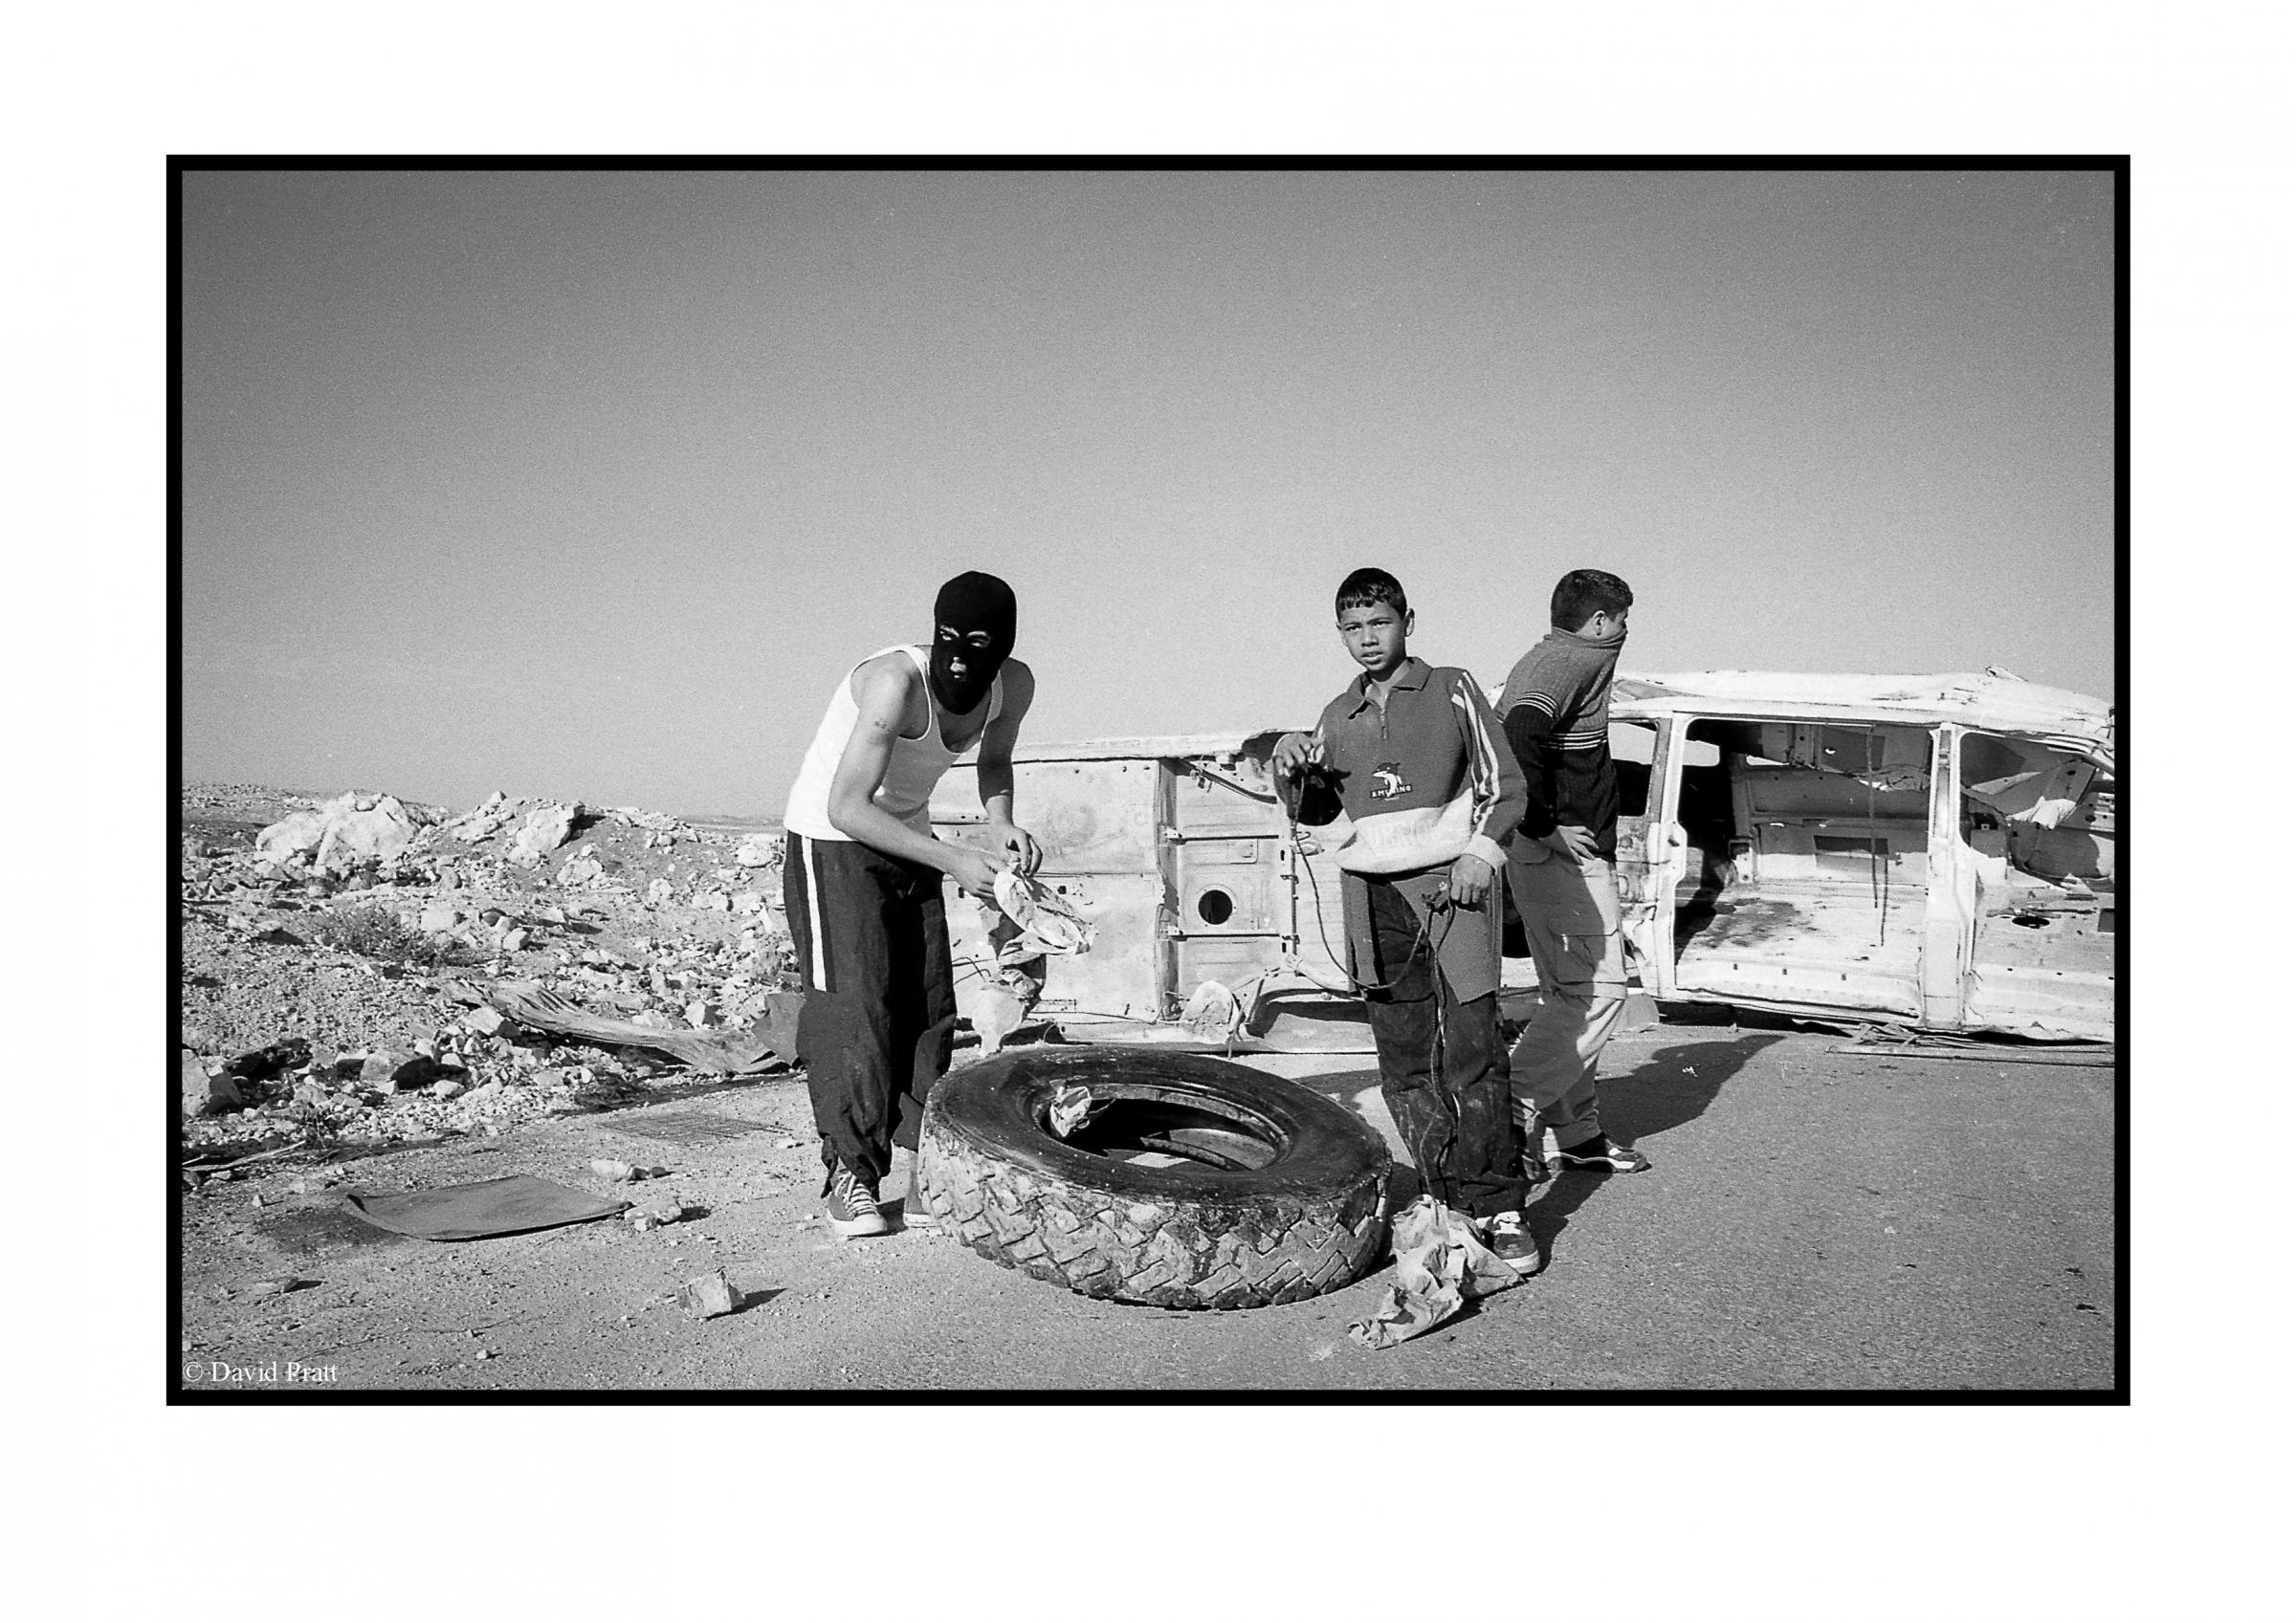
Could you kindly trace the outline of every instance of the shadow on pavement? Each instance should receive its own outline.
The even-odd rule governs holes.
[[[1733,1026],[1729,1038],[1677,1042],[1634,1057],[1632,1069],[1606,1076],[1600,1085],[1602,1127],[1614,1139],[1630,1146],[1654,1138],[1701,1116],[1724,1087],[1758,1052],[1783,1039],[1784,1030],[1748,1031]],[[1382,1134],[1396,1159],[1388,1186],[1391,1216],[1422,1192],[1423,1182],[1407,1161],[1378,1089],[1380,1077],[1376,1065],[1292,1078],[1296,1083],[1349,1107]],[[1539,1249],[1538,1272],[1551,1264],[1555,1243],[1575,1213],[1607,1179],[1625,1174],[1565,1169],[1526,1207],[1526,1223]],[[1629,1051],[1612,1046],[1605,1055],[1607,1064],[1624,1063]]]
[[[1642,1057],[1632,1069],[1600,1080],[1601,1120],[1608,1134],[1629,1144],[1664,1133],[1702,1115],[1729,1080],[1761,1050],[1782,1040],[1780,1032],[1746,1034],[1732,1040],[1682,1042],[1660,1048]],[[1614,1047],[1604,1057],[1613,1064],[1623,1055]]]
[[[1599,1082],[1602,1130],[1616,1142],[1635,1146],[1701,1116],[1722,1089],[1760,1050],[1781,1040],[1781,1033],[1764,1031],[1731,1040],[1676,1043],[1644,1056],[1632,1070]],[[1526,1210],[1526,1224],[1539,1248],[1539,1272],[1551,1264],[1555,1243],[1578,1209],[1606,1182],[1624,1173],[1558,1167],[1556,1178]]]

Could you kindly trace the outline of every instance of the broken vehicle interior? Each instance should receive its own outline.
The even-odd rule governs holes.
[[[1707,672],[1695,677],[1625,679],[1614,694],[1614,751],[1622,755],[1621,885],[1629,931],[1654,996],[1810,1013],[1843,1011],[1920,1029],[2111,1042],[2114,1033],[2116,834],[2110,713],[2095,701],[1998,677],[1823,678]]]

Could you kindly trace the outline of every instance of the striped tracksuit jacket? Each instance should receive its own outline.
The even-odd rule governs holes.
[[[1482,691],[1464,669],[1431,667],[1414,656],[1399,669],[1381,705],[1360,677],[1326,707],[1316,729],[1345,821],[1326,841],[1343,872],[1351,974],[1362,984],[1380,1062],[1382,1095],[1427,1190],[1446,1205],[1478,1219],[1521,1208],[1527,1193],[1506,1050],[1495,1013],[1505,843],[1523,812],[1523,779]],[[1435,910],[1434,900],[1453,861],[1470,853],[1492,868],[1493,888],[1481,908]]]

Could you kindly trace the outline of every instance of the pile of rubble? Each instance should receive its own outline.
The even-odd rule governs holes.
[[[498,1130],[518,1120],[628,1102],[684,1074],[673,1058],[637,1046],[573,1043],[508,1018],[489,1001],[497,984],[548,993],[605,1018],[668,1033],[727,1032],[759,1024],[796,977],[781,900],[779,839],[696,826],[661,813],[495,796],[463,816],[384,794],[352,793],[322,800],[240,786],[194,785],[183,794],[181,1043],[184,1141],[194,1148],[266,1139],[385,1143]]]

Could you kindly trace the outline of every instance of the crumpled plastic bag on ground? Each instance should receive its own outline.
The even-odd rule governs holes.
[[[1349,1325],[1350,1337],[1377,1350],[1390,1348],[1432,1329],[1458,1312],[1466,1300],[1494,1293],[1523,1283],[1515,1270],[1483,1244],[1470,1219],[1423,1194],[1395,1217],[1391,1230],[1398,1280],[1371,1318]]]
[[[1006,1038],[1028,1020],[1029,1001],[1004,985],[994,983],[970,990],[963,999],[963,1015],[980,1039],[984,1053],[993,1054],[999,1051]]]
[[[1077,954],[1089,952],[1094,932],[1067,898],[1033,879],[1007,868],[997,873],[994,885],[997,906],[1020,930],[1020,933],[998,950],[999,964],[1009,966],[1041,956]]]
[[[1057,1089],[1048,1108],[1049,1123],[1054,1134],[1063,1139],[1069,1138],[1097,1111],[1097,1105],[1087,1087],[1079,1085],[1066,1085]]]
[[[1219,1042],[1231,1040],[1238,1035],[1244,1022],[1244,1011],[1238,996],[1221,981],[1207,979],[1200,983],[1181,1012],[1181,1023],[1191,1035],[1203,1042]]]

